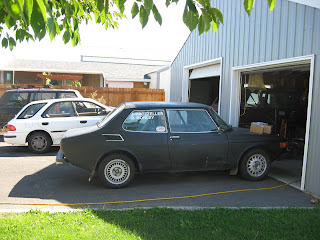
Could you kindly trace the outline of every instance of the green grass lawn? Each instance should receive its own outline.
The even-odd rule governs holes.
[[[31,211],[27,213],[13,214],[0,214],[0,239],[117,239],[221,239],[320,239],[320,209],[299,209],[295,208],[289,209],[272,209],[268,210],[256,209],[243,209],[237,210],[229,209],[197,210],[191,211],[154,208],[149,210],[138,209],[125,211],[103,211],[87,210],[68,213],[52,213],[36,211]]]

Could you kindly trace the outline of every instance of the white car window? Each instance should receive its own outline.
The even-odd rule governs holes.
[[[61,117],[69,117],[76,116],[75,109],[74,111],[73,103],[69,101],[65,102],[61,102],[53,103],[45,112],[42,116],[46,118]]]
[[[27,119],[33,117],[42,107],[46,105],[46,103],[41,103],[39,104],[35,104],[31,105],[24,110],[17,118],[18,119]]]
[[[97,104],[85,101],[76,101],[74,102],[76,110],[76,111],[79,116],[91,116],[106,115],[106,113],[105,109],[97,105]]]

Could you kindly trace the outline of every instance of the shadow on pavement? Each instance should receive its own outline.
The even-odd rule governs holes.
[[[88,180],[89,174],[81,169],[71,165],[61,167],[53,164],[34,174],[23,177],[13,188],[8,197],[21,198],[25,198],[25,203],[32,203],[35,199],[56,200],[62,203],[97,203],[147,199],[177,197],[220,192],[245,189],[254,189],[278,186],[284,184],[271,178],[256,182],[245,181],[237,176],[229,176],[227,173],[219,171],[199,172],[175,173],[149,173],[136,176],[133,183],[126,188],[120,189],[109,189],[104,187],[101,183],[98,178],[94,178],[89,184]],[[279,188],[270,190],[229,193],[201,197],[172,200],[150,201],[130,203],[74,206],[75,208],[84,207],[89,207],[109,209],[115,209],[141,207],[154,207],[158,206],[177,207],[313,207],[310,202],[312,197],[296,189],[289,186]]]

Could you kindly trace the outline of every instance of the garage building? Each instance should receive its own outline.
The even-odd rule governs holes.
[[[285,179],[289,182],[296,178],[300,180],[297,187],[320,197],[320,150],[318,146],[320,141],[320,130],[318,126],[320,119],[320,98],[318,93],[320,80],[320,1],[292,0],[277,0],[274,10],[270,12],[266,1],[256,1],[254,8],[249,18],[244,9],[242,0],[214,0],[214,4],[222,13],[224,17],[224,23],[216,33],[208,32],[199,36],[197,31],[192,32],[171,66],[171,78],[170,101],[188,101],[205,103],[213,106],[223,118],[229,121],[232,126],[249,127],[252,122],[264,122],[273,126],[273,131],[289,141],[288,151],[278,163],[279,171],[274,174]]]

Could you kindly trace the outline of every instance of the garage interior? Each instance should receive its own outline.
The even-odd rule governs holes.
[[[190,80],[189,101],[190,102],[202,103],[213,107],[214,110],[218,112],[219,98],[219,89],[220,77],[208,77],[206,78],[196,79],[192,79]]]
[[[288,147],[279,160],[272,163],[271,171],[269,175],[277,179],[287,183],[301,179],[302,171],[306,127],[308,104],[308,98],[310,70],[310,65],[293,66],[267,70],[242,73],[241,78],[241,97],[240,110],[239,127],[249,128],[252,122],[262,122],[273,126],[273,133],[277,134],[288,142]],[[295,187],[300,188],[301,182],[294,184]]]

